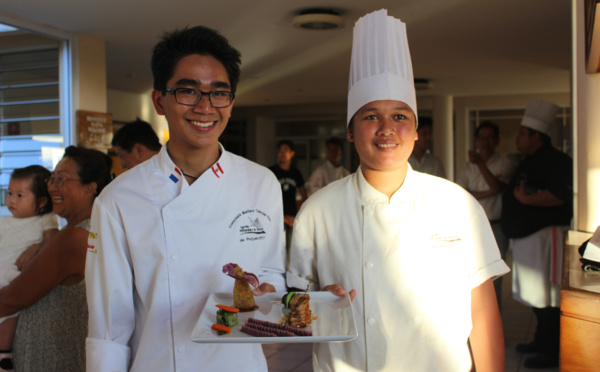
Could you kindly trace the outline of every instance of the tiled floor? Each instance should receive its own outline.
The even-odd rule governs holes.
[[[506,274],[503,281],[503,302],[502,316],[504,328],[506,351],[506,372],[528,372],[535,371],[558,372],[559,367],[541,370],[530,369],[523,366],[524,359],[528,357],[514,351],[516,346],[519,342],[528,342],[533,339],[533,335],[535,328],[535,318],[531,309],[512,299],[510,274]],[[312,372],[311,352],[313,344],[264,344],[263,348],[268,362],[270,372]],[[510,267],[510,253],[506,260]]]

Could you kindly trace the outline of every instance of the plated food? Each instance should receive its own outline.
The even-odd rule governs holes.
[[[235,280],[233,292],[210,294],[191,337],[192,341],[200,343],[296,343],[348,341],[356,338],[357,334],[351,302],[348,296],[338,297],[329,292],[295,292],[281,293],[271,292],[253,298],[251,286],[258,287],[259,281],[254,273],[245,272],[237,263],[230,263],[223,266],[223,272]]]
[[[282,321],[284,324],[299,328],[304,328],[311,324],[313,320],[317,319],[317,317],[313,315],[310,306],[310,295],[306,292],[302,293],[292,292],[287,292],[282,298],[282,302],[285,307],[290,309],[289,311]]]
[[[250,285],[256,288],[259,284],[258,278],[255,274],[243,271],[241,267],[234,263],[230,263],[223,266],[223,273],[225,273],[229,276],[235,279],[233,294],[233,306],[242,311],[251,311],[257,308],[255,302],[254,297],[251,291]]]
[[[251,318],[241,327],[241,332],[254,336],[265,337],[279,337],[312,336],[312,331],[294,332],[300,328],[305,328],[316,318],[312,314],[310,307],[310,295],[306,292],[302,293],[288,292],[283,297],[281,302],[287,310],[285,312],[279,323],[259,320]],[[238,325],[238,312],[243,311],[251,311],[258,308],[251,290],[250,285],[256,287],[260,284],[258,278],[254,273],[245,272],[237,263],[228,263],[222,267],[224,273],[235,279],[233,294],[233,306],[217,304],[216,323],[210,327],[220,335],[232,333],[230,329]]]
[[[250,335],[260,337],[284,337],[307,336],[312,336],[312,331],[300,329],[295,327],[252,318],[249,319],[241,329],[241,331]]]
[[[221,310],[221,306],[232,307],[233,301],[232,291],[222,293],[210,293],[191,335],[191,341],[198,343],[261,343],[266,344],[283,343],[345,342],[357,338],[357,331],[352,306],[349,296],[340,297],[328,292],[309,292],[311,314],[318,315],[318,320],[314,320],[306,328],[292,327],[294,332],[303,332],[304,336],[274,336],[250,331],[253,335],[243,332],[242,327],[256,323],[267,328],[280,327],[282,318],[289,316],[290,309],[286,308],[281,300],[285,293],[279,292],[266,293],[254,298],[258,309],[246,312],[241,311],[237,313],[238,324],[230,328],[230,333],[220,333],[219,328],[213,330],[212,325],[216,323],[216,312]],[[218,327],[228,327],[223,324]],[[271,330],[266,333],[275,333]]]
[[[312,331],[300,329],[306,327],[312,320],[311,312],[309,306],[309,301],[310,297],[308,293],[298,294],[294,292],[289,293],[289,298],[283,305],[291,310],[283,317],[279,324],[250,317],[240,329],[240,331],[252,336],[263,337],[281,337],[312,336]],[[217,332],[218,335],[230,334],[233,327],[238,326],[238,314],[240,310],[238,308],[221,304],[216,304],[217,309],[216,316],[216,323],[212,324],[211,329]]]
[[[215,306],[219,308],[216,318],[218,324],[224,325],[228,327],[235,327],[238,323],[238,317],[239,309],[229,306],[218,304]]]

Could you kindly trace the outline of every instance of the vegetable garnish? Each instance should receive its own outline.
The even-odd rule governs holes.
[[[239,266],[234,263],[230,263],[223,266],[223,273],[225,273],[232,278],[241,280],[246,282],[250,284],[255,288],[259,286],[259,281],[258,277],[254,274],[249,272],[243,272],[243,275],[235,275],[235,268]]]
[[[225,305],[218,304],[215,306],[225,311],[229,312],[238,313],[239,311],[239,309],[234,307]]]
[[[231,328],[227,326],[220,324],[213,324],[211,327],[211,329],[217,331],[219,335],[220,334],[227,334],[231,333]]]
[[[287,293],[282,297],[282,302],[286,308],[289,308],[290,306],[289,304],[291,300],[296,293],[292,291]]]

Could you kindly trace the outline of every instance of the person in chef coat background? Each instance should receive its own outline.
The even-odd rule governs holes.
[[[232,293],[235,280],[223,273],[222,268],[229,263],[237,263],[244,271],[256,274],[261,284],[252,290],[255,296],[284,289],[285,258],[281,188],[273,173],[266,168],[227,151],[218,141],[230,118],[240,72],[240,53],[218,32],[202,26],[167,32],[154,48],[151,65],[154,78],[153,103],[158,114],[166,117],[171,137],[157,155],[122,174],[99,197],[93,208],[86,266],[86,279],[89,309],[89,333],[86,342],[87,371],[218,371],[250,370],[267,372],[266,360],[260,344],[209,344],[192,342],[192,333],[212,293]],[[216,314],[216,308],[206,308],[209,313]]]
[[[288,287],[330,291],[341,296],[348,295],[352,298],[359,336],[351,342],[314,344],[313,366],[315,371],[470,371],[472,363],[468,345],[469,340],[477,371],[504,371],[504,341],[501,321],[492,280],[510,271],[500,256],[487,216],[476,199],[459,186],[441,178],[414,171],[407,162],[417,138],[417,105],[405,24],[381,10],[367,15],[357,21],[354,30],[348,102],[347,139],[354,143],[360,158],[360,166],[354,174],[332,184],[309,198],[302,207],[295,221],[287,283]]]
[[[518,352],[533,355],[525,359],[524,366],[531,368],[551,368],[559,365],[560,334],[560,295],[563,260],[563,244],[573,216],[573,166],[572,159],[552,145],[550,135],[557,124],[557,114],[560,108],[554,103],[536,98],[531,98],[521,122],[516,139],[517,148],[525,157],[517,167],[504,192],[501,219],[501,226],[504,233],[509,238],[513,256],[513,298],[525,305],[532,307],[537,323],[534,338],[531,342],[518,344],[516,348]]]

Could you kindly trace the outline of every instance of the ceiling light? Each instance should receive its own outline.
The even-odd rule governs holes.
[[[343,27],[344,23],[344,19],[339,14],[339,13],[331,9],[311,8],[299,12],[299,14],[293,18],[293,26],[300,28],[314,30],[328,30]]]

